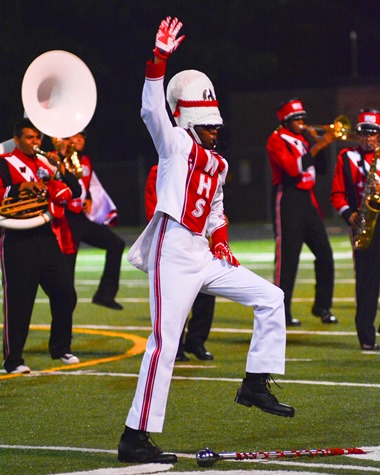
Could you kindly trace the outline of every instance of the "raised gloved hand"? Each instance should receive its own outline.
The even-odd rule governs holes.
[[[162,20],[157,32],[156,37],[155,48],[153,51],[156,56],[161,59],[165,60],[176,50],[179,45],[184,39],[186,35],[183,35],[177,39],[178,32],[182,27],[182,23],[176,18],[172,19],[169,15],[166,19]]]
[[[232,253],[231,249],[226,241],[222,242],[219,242],[214,245],[212,245],[211,250],[214,256],[215,257],[219,259],[228,261],[232,266],[239,267],[240,263]]]

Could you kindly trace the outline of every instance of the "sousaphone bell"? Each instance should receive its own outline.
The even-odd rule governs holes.
[[[95,81],[87,65],[78,57],[71,53],[60,50],[53,50],[38,56],[30,65],[26,71],[23,79],[21,91],[25,113],[31,121],[40,131],[49,136],[63,138],[74,135],[84,129],[90,121],[96,108],[97,94]]]

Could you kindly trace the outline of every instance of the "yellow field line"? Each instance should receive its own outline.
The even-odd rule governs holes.
[[[78,328],[74,328],[72,333],[81,333],[106,336],[125,339],[133,342],[133,346],[124,353],[110,357],[93,359],[75,364],[56,367],[40,371],[37,373],[50,373],[58,371],[75,369],[98,365],[98,364],[116,361],[131,357],[144,352],[147,339],[137,335],[106,330]],[[50,331],[50,325],[31,325],[30,330],[41,330]],[[21,376],[29,376],[24,374],[7,374],[5,375],[0,375],[0,380],[8,379]]]

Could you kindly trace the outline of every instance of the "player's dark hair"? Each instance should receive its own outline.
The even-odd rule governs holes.
[[[29,128],[34,130],[40,133],[39,129],[27,118],[23,118],[14,124],[13,132],[13,136],[15,136],[19,138],[22,136],[24,127],[25,128]]]

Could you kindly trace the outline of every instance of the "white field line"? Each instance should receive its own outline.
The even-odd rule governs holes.
[[[272,270],[274,265],[274,261],[263,261],[245,262],[237,255],[240,262],[246,267],[251,270]],[[104,266],[104,262],[93,265],[88,265],[78,264],[76,268],[77,273],[83,272],[90,273],[100,273]],[[335,263],[335,269],[353,269],[353,265],[351,261],[347,263]],[[298,269],[314,269],[314,263],[300,262]],[[141,272],[135,268],[130,265],[126,266],[122,264],[121,269],[122,272]],[[310,261],[314,261],[311,258]]]
[[[74,323],[73,328],[84,329],[106,330],[117,331],[128,331],[126,332],[135,331],[151,331],[151,326],[121,325],[103,325],[85,324],[75,325]],[[309,335],[338,336],[356,336],[357,332],[327,331],[329,330],[322,331],[294,330],[287,330],[287,334]],[[252,328],[224,328],[212,327],[210,332],[221,333],[252,334]],[[43,324],[32,324],[36,328],[47,328],[48,322]],[[2,324],[0,324],[0,328],[2,328]]]
[[[258,262],[273,261],[274,257],[274,251],[272,252],[234,252],[235,256],[241,259],[246,262]],[[79,251],[77,262],[80,266],[81,263],[89,263],[104,262],[105,258],[105,254],[81,254]],[[333,254],[334,260],[345,260],[352,259],[352,250],[346,250],[344,251],[334,251]],[[313,254],[307,250],[303,250],[300,255],[300,261],[314,260],[315,258]],[[125,255],[123,257],[122,264],[128,267],[132,267],[127,260]]]
[[[274,262],[274,252],[255,252],[251,253],[243,252],[236,252],[236,257],[245,265],[249,268],[253,268],[251,264],[255,264],[254,268],[258,269],[271,268]],[[78,253],[76,272],[98,272],[102,270],[105,260],[105,255],[87,254]],[[352,268],[352,253],[349,249],[348,251],[339,251],[333,253],[334,261],[337,262],[336,266],[342,266],[342,268]],[[310,268],[310,264],[305,264],[306,262],[314,262],[315,258],[311,252],[303,251],[300,256],[300,261],[299,268]],[[121,271],[126,272],[136,272],[136,269],[127,261],[126,256],[123,256]],[[336,261],[349,260],[349,263],[341,263]]]
[[[145,304],[149,303],[149,297],[138,297],[134,298],[130,297],[117,297],[117,301],[121,303],[138,303]],[[351,297],[334,297],[334,303],[355,303],[355,297],[353,296]],[[314,302],[314,297],[307,297],[303,298],[299,297],[292,298],[292,302],[296,302],[300,303],[305,302]],[[35,304],[48,304],[49,302],[48,298],[40,297],[35,300]],[[230,300],[220,297],[216,297],[216,303],[236,303]],[[78,298],[78,303],[91,303],[93,298],[80,297],[82,298]],[[380,303],[380,297],[379,300]]]
[[[33,371],[24,377],[28,378],[35,377],[58,376],[62,375],[73,376],[80,376],[122,378],[129,378],[138,379],[138,373],[121,373],[105,372],[90,370],[67,370],[65,371],[55,371],[52,373]],[[276,379],[276,382],[280,384],[292,384],[314,386],[336,386],[356,388],[369,388],[380,389],[380,383],[362,383],[346,382],[324,381],[296,380]],[[240,383],[242,378],[221,378],[196,376],[196,377],[177,376],[173,375],[171,380],[184,381],[192,381],[223,382]],[[180,368],[187,368],[191,369],[192,365],[181,365]],[[209,366],[204,366],[203,369],[209,369]],[[4,370],[0,370],[0,374],[5,372]]]
[[[372,466],[363,466],[335,464],[332,458],[330,463],[311,463],[289,460],[284,461],[278,460],[252,460],[235,461],[233,460],[228,461],[237,464],[253,463],[257,465],[264,465],[258,470],[255,469],[255,474],[260,475],[266,475],[269,473],[272,475],[295,474],[302,475],[328,475],[327,473],[321,472],[318,469],[324,469],[338,471],[342,470],[343,474],[348,470],[357,471],[361,473],[380,473],[380,468]],[[63,473],[54,475],[139,475],[166,472],[175,467],[170,464],[166,465],[162,464],[145,464],[141,465],[135,464],[128,466],[121,466],[114,468],[105,468],[86,471]],[[71,452],[94,453],[102,453],[117,454],[117,450],[105,450],[103,449],[50,446],[0,445],[0,449],[31,450]],[[222,471],[201,469],[203,470],[193,470],[189,472],[170,472],[171,475],[188,475],[199,474],[206,475],[223,475],[227,473],[230,475],[244,475],[246,471],[236,469]],[[368,449],[369,453],[362,455],[352,456],[348,455],[347,458],[361,458],[369,462],[376,462],[380,460],[380,447],[363,447],[364,450]],[[301,467],[317,469],[319,472],[309,471],[293,471],[289,469],[292,465],[295,468]],[[195,459],[195,454],[178,453],[177,457],[182,458]],[[282,466],[280,470],[267,469],[263,466],[267,464]]]
[[[120,286],[123,286],[129,288],[148,288],[149,284],[148,279],[121,279],[119,282]],[[80,279],[76,278],[76,285],[95,286],[99,286],[99,279]],[[337,278],[335,280],[335,284],[340,284],[344,285],[349,284],[355,284],[355,278]],[[315,279],[301,278],[297,278],[297,284],[315,284]]]

